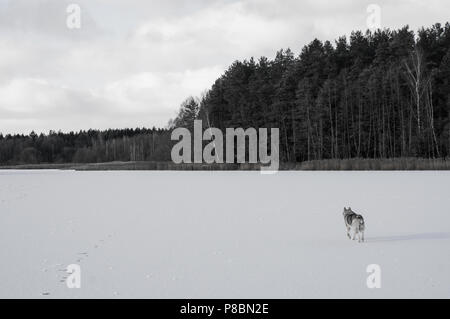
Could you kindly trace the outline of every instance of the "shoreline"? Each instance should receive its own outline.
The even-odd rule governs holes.
[[[280,171],[391,171],[446,170],[450,170],[450,159],[444,159],[402,158],[384,159],[342,159],[320,160],[297,163],[280,163]],[[129,170],[145,170],[152,171],[154,170],[163,171],[249,171],[260,170],[262,164],[251,164],[247,163],[241,164],[174,164],[173,162],[139,161],[132,162],[116,162],[94,163],[65,163],[51,164],[47,163],[35,164],[4,165],[0,166],[0,170],[41,170],[48,169],[65,170],[88,171]]]

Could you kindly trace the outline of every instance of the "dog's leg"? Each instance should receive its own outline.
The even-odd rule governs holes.
[[[364,242],[365,241],[364,236],[364,230],[362,233],[362,242]]]
[[[351,238],[350,231],[350,227],[347,227],[347,235],[350,240]]]

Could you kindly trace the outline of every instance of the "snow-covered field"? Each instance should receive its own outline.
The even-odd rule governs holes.
[[[55,298],[290,298],[450,298],[450,172],[283,172],[273,175],[262,175],[256,172],[104,172],[41,171],[0,171],[0,297]],[[342,214],[343,206],[350,206],[366,218],[366,242],[361,244],[347,239]],[[65,282],[65,266],[78,263],[81,267],[81,289],[68,289]],[[381,268],[381,289],[368,289],[366,283],[368,264],[378,264]]]

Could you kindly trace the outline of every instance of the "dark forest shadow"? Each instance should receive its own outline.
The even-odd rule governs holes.
[[[402,235],[390,236],[370,237],[366,238],[367,243],[368,242],[389,242],[396,241],[419,240],[429,240],[446,239],[450,239],[450,232],[438,232],[436,233],[422,233],[418,234]]]

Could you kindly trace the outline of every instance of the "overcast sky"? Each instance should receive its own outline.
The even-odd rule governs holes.
[[[398,28],[407,24],[415,30],[422,26],[429,26],[437,22],[446,23],[450,13],[450,0],[397,0],[393,1],[329,0],[131,0],[0,0],[0,132],[11,133],[47,132],[52,129],[66,131],[92,128],[163,127],[175,114],[181,102],[190,95],[199,95],[210,87],[213,83],[234,60],[262,56],[273,57],[278,49],[290,47],[297,54],[303,46],[315,38],[333,40],[354,30],[367,30],[367,6],[373,2],[381,7],[381,27]],[[67,28],[67,5],[77,3],[81,9],[81,29]]]

